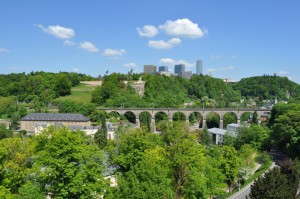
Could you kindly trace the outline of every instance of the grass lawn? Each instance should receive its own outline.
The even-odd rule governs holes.
[[[71,91],[71,95],[62,97],[59,97],[58,100],[65,100],[67,99],[75,101],[81,103],[90,103],[91,101],[91,96],[92,92],[95,88],[97,86],[92,86],[84,84],[81,84],[77,86],[72,88]]]

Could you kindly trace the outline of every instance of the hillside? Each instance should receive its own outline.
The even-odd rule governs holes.
[[[265,76],[258,76],[245,78],[241,80],[241,81],[234,84],[233,87],[235,90],[239,90],[242,96],[247,97],[253,97],[251,98],[259,97],[259,100],[270,99],[275,99],[277,96],[278,100],[287,100],[292,98],[296,98],[300,96],[300,85],[294,82],[293,82],[286,77],[263,75]]]

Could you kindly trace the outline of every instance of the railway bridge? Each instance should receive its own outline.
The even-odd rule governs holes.
[[[246,108],[98,108],[98,110],[103,110],[107,112],[108,113],[113,112],[117,112],[119,115],[124,114],[127,112],[131,112],[135,115],[136,121],[136,125],[140,127],[140,115],[142,112],[146,112],[150,114],[151,116],[151,124],[154,128],[155,126],[155,116],[156,114],[161,112],[167,115],[168,121],[173,121],[173,116],[174,114],[179,112],[184,114],[186,122],[189,123],[189,116],[193,113],[198,113],[201,115],[202,121],[202,127],[205,128],[206,126],[206,120],[207,116],[211,113],[215,113],[219,115],[220,120],[219,124],[220,124],[219,128],[223,128],[223,118],[226,113],[233,113],[235,114],[237,119],[237,123],[240,124],[240,119],[243,114],[249,112],[247,113],[252,113],[256,111],[257,115],[260,116],[266,112],[270,112],[272,110],[268,109],[264,109]],[[259,116],[258,119],[260,118]]]

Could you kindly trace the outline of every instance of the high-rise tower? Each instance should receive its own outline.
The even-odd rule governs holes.
[[[155,74],[156,72],[157,67],[153,65],[144,65],[144,73],[147,74]]]
[[[197,75],[201,75],[202,74],[203,76],[203,64],[202,60],[197,60],[196,65],[196,73]]]
[[[182,72],[185,72],[185,65],[183,64],[177,64],[179,65],[175,65],[174,70],[174,74],[181,75]]]

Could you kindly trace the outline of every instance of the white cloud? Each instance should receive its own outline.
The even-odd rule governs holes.
[[[173,47],[175,45],[177,45],[181,43],[181,40],[178,38],[171,38],[171,39],[167,41],[161,40],[149,40],[148,42],[148,46],[151,47],[159,49],[169,49]]]
[[[161,58],[159,62],[164,65],[173,66],[179,64],[183,64],[187,67],[192,67],[196,64],[193,63],[190,63],[184,60],[175,60],[171,58]]]
[[[81,71],[77,68],[73,68],[73,72],[79,73],[77,72]]]
[[[103,55],[107,57],[115,57],[122,56],[127,52],[123,49],[118,49],[120,50],[114,49],[105,49]]]
[[[67,46],[72,46],[76,45],[76,43],[72,41],[68,40],[66,40],[62,43]]]
[[[205,72],[209,73],[216,72],[218,70],[213,68],[209,68],[205,70],[207,71]]]
[[[132,62],[124,64],[125,67],[134,68],[138,67],[137,66],[137,64]]]
[[[289,73],[286,71],[279,71],[277,74],[281,76],[285,76]]]
[[[222,71],[226,70],[224,71],[232,70],[236,67],[233,66],[226,66],[228,67],[223,67],[218,70],[224,70]]]
[[[99,52],[99,50],[93,43],[89,42],[83,42],[79,44],[79,47],[89,52]]]
[[[222,59],[222,56],[214,54],[213,54],[209,57],[213,60],[218,60]]]
[[[165,31],[168,35],[182,37],[194,38],[198,38],[203,37],[206,33],[207,35],[207,30],[201,30],[198,25],[199,24],[194,23],[188,19],[186,18],[182,18],[184,19],[178,19],[175,21],[167,20],[164,24],[159,26],[160,29]]]
[[[145,25],[141,28],[137,28],[137,30],[138,34],[142,37],[153,37],[158,34],[158,30],[155,26],[149,25]]]
[[[4,48],[0,48],[0,53],[9,53],[10,51],[8,49]]]
[[[206,69],[206,72],[209,74],[211,74],[215,72],[219,72],[233,70],[236,68],[233,66],[225,66],[227,67],[214,68],[210,68]]]
[[[61,39],[69,39],[75,36],[75,31],[73,29],[60,26],[59,25],[53,26],[44,27],[43,25],[39,24],[38,24],[34,26],[36,26],[41,29],[45,32],[54,36]]]

